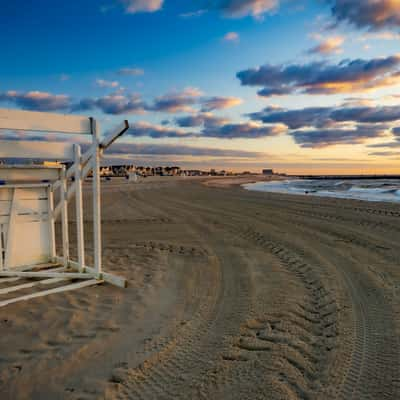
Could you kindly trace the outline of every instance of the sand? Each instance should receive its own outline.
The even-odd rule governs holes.
[[[126,290],[106,285],[41,298],[0,309],[0,399],[253,399],[400,399],[400,393],[400,303],[400,223],[400,207],[396,205],[244,191],[229,178],[223,186],[223,179],[171,180],[167,178],[135,184],[116,179],[103,185],[104,268],[125,276],[130,282]],[[87,225],[87,241],[90,248],[90,229]]]

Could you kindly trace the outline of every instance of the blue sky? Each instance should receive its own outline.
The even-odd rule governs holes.
[[[43,0],[35,3],[17,0],[4,5],[0,14],[2,61],[0,65],[0,106],[44,111],[92,115],[100,119],[105,129],[127,117],[135,126],[126,138],[126,158],[139,162],[158,163],[177,162],[187,166],[258,170],[264,165],[291,172],[397,172],[399,167],[400,141],[396,129],[400,124],[400,85],[400,1],[303,0],[119,0],[67,2]],[[326,108],[318,112],[319,119],[313,118],[298,126],[288,121],[288,110],[302,109],[301,115],[309,115],[316,106]],[[368,117],[376,107],[387,107],[372,118]],[[153,155],[148,145],[158,149]],[[336,117],[345,113],[351,117]]]

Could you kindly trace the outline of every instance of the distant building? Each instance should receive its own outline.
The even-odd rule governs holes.
[[[273,169],[263,169],[262,172],[263,175],[274,175],[274,173]]]

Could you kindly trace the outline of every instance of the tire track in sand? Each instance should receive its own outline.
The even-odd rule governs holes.
[[[279,244],[252,228],[236,228],[236,233],[242,238],[267,251],[277,258],[285,269],[299,279],[305,288],[307,295],[302,303],[296,305],[299,310],[287,312],[279,316],[282,320],[286,320],[289,324],[295,324],[300,327],[303,334],[299,337],[288,338],[281,334],[258,336],[261,340],[269,342],[271,346],[278,345],[283,342],[290,346],[300,357],[308,360],[307,364],[295,362],[293,358],[281,355],[292,368],[297,369],[299,374],[304,377],[302,386],[299,385],[299,380],[290,378],[290,368],[286,371],[280,369],[274,372],[279,380],[295,392],[297,398],[306,400],[315,398],[321,388],[321,382],[324,378],[325,367],[331,351],[336,345],[337,327],[337,310],[334,297],[324,286],[316,270],[297,253],[280,243]],[[303,346],[299,346],[298,343],[306,343],[310,351],[306,353]],[[308,368],[305,367],[308,363]]]
[[[398,378],[396,378],[400,365],[398,358],[399,352],[399,343],[396,337],[393,311],[381,291],[367,278],[366,271],[362,271],[354,263],[347,259],[340,250],[340,242],[333,249],[331,245],[331,236],[344,239],[342,246],[349,245],[362,248],[364,252],[371,253],[371,258],[385,255],[376,249],[375,243],[369,242],[366,235],[361,234],[354,240],[347,242],[349,235],[338,230],[332,225],[323,225],[325,230],[310,220],[295,222],[292,218],[289,222],[296,224],[299,230],[311,240],[315,240],[326,246],[326,253],[334,254],[336,270],[341,273],[351,298],[354,317],[354,339],[352,345],[351,359],[345,372],[343,382],[336,398],[343,400],[354,399],[389,399],[398,398],[400,394]]]

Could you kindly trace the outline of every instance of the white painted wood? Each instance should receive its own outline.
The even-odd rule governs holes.
[[[49,261],[49,240],[48,223],[47,188],[43,187],[29,188],[18,188],[10,189],[0,186],[0,222],[3,226],[2,230],[5,235],[4,224],[7,228],[5,258],[4,267],[6,269],[15,268],[34,263],[38,264]],[[23,242],[23,248],[20,247]]]
[[[81,270],[85,264],[84,243],[84,236],[83,213],[83,204],[82,189],[81,170],[81,166],[80,162],[81,158],[81,150],[79,145],[75,145],[74,149],[75,171],[75,176],[76,194],[75,198],[76,212],[77,243],[78,262]]]
[[[9,277],[32,278],[57,278],[78,279],[87,279],[98,278],[98,274],[92,273],[59,272],[45,271],[0,271],[0,277]]]
[[[42,214],[22,215],[16,215],[15,220],[18,224],[24,224],[38,222],[44,222],[48,221],[48,217],[47,212],[46,214]],[[9,216],[0,216],[0,224],[7,224],[8,226]]]
[[[41,185],[27,186],[15,185],[12,187],[8,187],[1,185],[0,188],[0,201],[11,201],[12,197],[12,189],[18,188],[19,194],[19,199],[24,201],[27,200],[32,200],[45,199],[47,198],[46,187],[49,185]],[[9,190],[3,190],[4,188]]]
[[[0,188],[5,188],[9,189],[18,188],[40,188],[38,187],[45,188],[52,186],[48,183],[44,183],[30,184],[17,183],[19,184],[8,184],[0,185]]]
[[[56,253],[55,227],[55,222],[53,213],[54,209],[54,194],[53,189],[50,185],[47,190],[48,201],[48,220],[49,238],[50,244],[49,242],[49,247],[50,253],[49,253],[51,261],[55,261]]]
[[[65,269],[64,267],[56,268],[53,268],[59,265],[60,264],[51,262],[51,263],[34,264],[21,266],[13,268],[13,271],[28,271],[32,270],[39,271],[45,269],[53,271],[64,269]]]
[[[93,166],[93,220],[94,242],[94,267],[97,273],[101,273],[102,269],[101,260],[102,262],[102,254],[101,231],[101,217],[100,194],[100,156],[99,139],[100,135],[95,120],[92,120],[92,130],[93,146],[94,154],[92,158]]]
[[[100,276],[105,281],[109,283],[122,288],[126,288],[128,283],[126,279],[117,275],[111,274],[106,272],[102,272]],[[76,270],[79,270],[79,264],[71,260],[70,260],[68,264],[72,268]],[[96,274],[95,268],[87,266],[84,266],[84,271],[87,272],[91,273]],[[57,257],[57,260],[61,261],[61,259]]]
[[[33,131],[56,132],[78,134],[91,134],[89,118],[80,116],[70,115],[56,114],[44,112],[38,112],[4,109],[0,109],[0,129],[23,130]]]
[[[5,245],[6,247],[4,266],[4,270],[10,268],[10,264],[12,255],[13,247],[15,239],[16,222],[15,222],[17,206],[17,190],[16,188],[12,190],[12,203],[10,208],[9,217],[8,228]]]
[[[36,262],[27,267],[27,263],[21,264],[21,260],[12,263],[12,270],[0,270],[0,283],[11,282],[19,279],[38,278],[46,278],[45,281],[25,283],[8,288],[0,289],[0,295],[19,290],[65,279],[83,279],[96,284],[104,280],[120,287],[126,287],[126,279],[110,274],[102,272],[101,255],[100,160],[103,150],[108,147],[129,128],[129,123],[126,121],[100,143],[100,128],[94,119],[80,118],[67,121],[67,116],[31,113],[11,112],[7,110],[0,110],[0,128],[35,130],[75,133],[91,133],[93,142],[89,150],[82,155],[78,144],[73,148],[68,144],[57,143],[53,144],[28,142],[4,142],[0,144],[0,155],[28,158],[74,159],[74,165],[66,171],[65,167],[59,168],[4,168],[0,167],[0,180],[6,178],[7,184],[0,187],[0,229],[8,235],[7,245],[15,246],[14,237],[23,238],[24,248],[9,250],[7,246],[5,253],[13,255],[17,253],[25,254],[28,247],[27,255],[32,256],[33,248],[38,247],[33,239],[29,244],[29,236],[23,237],[22,227],[32,237],[43,239],[48,245],[41,254],[48,261],[61,261],[63,265],[62,270],[71,265],[78,273],[52,270],[36,271]],[[94,268],[85,266],[85,251],[84,247],[82,181],[93,171],[93,220],[94,242]],[[78,262],[71,262],[69,252],[68,215],[68,202],[75,193],[78,251]],[[55,218],[61,212],[63,254],[61,258],[56,255],[54,225]],[[59,204],[54,204],[54,192],[56,188],[61,191]],[[27,296],[31,298],[53,293],[52,289]],[[83,119],[85,120],[87,132],[81,132]],[[68,186],[68,180],[71,176],[75,178],[73,184]],[[69,289],[55,288],[54,290],[72,290],[73,285],[67,285]],[[83,287],[88,284],[81,281],[76,288]],[[26,296],[11,301],[22,301]],[[43,195],[38,197],[39,190],[43,190]],[[41,183],[45,178],[50,183]],[[8,300],[0,305],[10,304]],[[7,266],[11,264],[7,258]],[[17,195],[10,196],[15,191]],[[45,226],[45,233],[41,230]]]
[[[17,291],[26,289],[31,288],[36,286],[47,285],[53,284],[65,281],[67,280],[63,278],[48,278],[50,279],[46,279],[38,281],[34,281],[23,284],[17,285],[4,288],[0,288],[0,295],[2,295]]]
[[[118,126],[109,134],[106,137],[101,143],[100,146],[102,149],[106,149],[121,136],[130,128],[129,123],[126,119],[123,123]]]
[[[3,243],[5,239],[5,224],[2,224],[0,221],[0,270],[1,272],[4,268],[4,262],[3,258],[5,253],[5,248],[3,248]]]
[[[74,160],[74,164],[67,169],[66,174],[67,179],[69,179],[75,175],[76,163],[75,158]],[[56,182],[55,185],[57,184]]]
[[[19,302],[29,300],[35,298],[46,296],[52,294],[75,290],[82,288],[100,284],[104,281],[95,279],[93,280],[89,280],[71,284],[34,293],[27,295],[1,301],[0,303],[0,307]]]
[[[47,206],[47,195],[43,198],[39,198],[40,194],[41,188],[37,188],[39,189],[36,195],[36,199],[23,199],[19,192],[18,199],[18,209],[17,216],[36,215],[47,215],[48,211]],[[0,200],[0,216],[9,216],[12,204],[12,200]],[[4,191],[4,190],[0,185],[0,191]]]
[[[0,285],[6,283],[14,282],[20,280],[25,279],[21,277],[12,277],[10,278],[0,278]],[[52,268],[51,271],[54,272],[58,272],[63,271],[66,269],[63,267],[59,268]]]
[[[72,145],[68,143],[58,142],[46,142],[24,141],[16,140],[14,141],[1,141],[0,152],[0,158],[19,158],[42,159],[71,160],[73,157]]]
[[[12,278],[1,278],[0,280],[0,284],[14,282],[22,279],[18,277],[14,277]]]
[[[89,162],[82,168],[81,173],[81,181],[84,182],[93,167],[92,164],[94,163],[90,162]],[[67,194],[67,201],[71,200],[71,199],[75,193],[76,189],[76,182],[74,182],[68,187]],[[56,220],[61,211],[61,204],[59,204],[55,207],[54,212],[54,217]]]
[[[65,168],[62,171],[61,176],[62,184],[60,188],[60,194],[61,214],[62,236],[62,243],[63,253],[64,265],[66,268],[69,258],[69,240],[68,217],[68,202],[66,194],[67,194],[67,182]]]
[[[40,264],[50,261],[49,236],[47,221],[37,221],[32,222],[22,223],[16,222],[14,230],[11,234],[11,238],[10,244],[7,248],[8,261],[7,268],[13,269],[20,266],[25,266],[31,263],[36,264]]]

